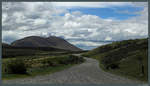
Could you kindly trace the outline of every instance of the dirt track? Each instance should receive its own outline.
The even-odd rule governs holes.
[[[7,83],[9,84],[13,83],[17,84],[15,83],[26,84],[50,84],[48,83],[53,84],[57,84],[55,83],[60,84],[114,84],[112,83],[117,84],[129,83],[127,84],[141,83],[137,81],[134,81],[118,76],[105,72],[99,68],[98,63],[98,61],[94,59],[89,58],[85,58],[86,60],[87,61],[79,65],[74,66],[68,69],[66,69],[62,71],[51,74],[50,75],[38,76],[31,78],[32,77],[22,79],[18,79],[10,80],[3,81],[3,83]]]

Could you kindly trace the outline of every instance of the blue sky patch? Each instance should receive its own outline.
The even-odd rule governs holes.
[[[70,13],[75,11],[79,11],[83,13],[84,14],[95,15],[100,17],[104,19],[111,18],[117,19],[120,20],[125,20],[132,17],[139,16],[141,15],[135,13],[135,12],[139,12],[139,11],[143,10],[143,7],[137,7],[127,6],[129,7],[125,6],[121,6],[123,7],[118,7],[104,8],[74,8],[68,9]]]

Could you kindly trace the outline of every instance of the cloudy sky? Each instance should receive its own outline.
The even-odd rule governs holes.
[[[85,2],[3,2],[2,5],[2,41],[6,43],[10,43],[14,41],[15,40],[23,38],[29,36],[42,36],[47,37],[51,35],[61,37],[65,39],[71,43],[83,49],[91,49],[104,44],[109,43],[106,41],[118,41],[122,40],[140,38],[144,38],[148,36],[148,3],[144,2],[145,3],[139,2]]]

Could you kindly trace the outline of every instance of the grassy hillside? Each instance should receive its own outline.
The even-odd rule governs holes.
[[[62,55],[66,54],[77,53],[86,52],[84,51],[72,51],[60,49],[49,47],[19,47],[9,46],[11,45],[7,46],[4,44],[2,46],[2,57],[5,58],[9,58],[21,56],[32,56],[36,55],[40,56],[55,55],[61,55],[64,54]]]
[[[84,56],[97,59],[98,61],[99,59],[100,66],[103,70],[114,73],[115,74],[121,75],[130,78],[145,81],[147,81],[148,71],[148,39],[137,39],[133,40],[126,40],[118,42],[113,42],[112,44],[108,44],[97,48],[88,52],[83,54],[83,56]]]
[[[84,62],[84,59],[81,57],[75,56],[71,54],[85,52],[87,51],[72,51],[60,49],[49,47],[17,47],[6,44],[3,44],[2,47],[2,72],[3,74],[2,79],[11,79],[18,78],[31,77],[33,76],[47,74],[62,70],[64,69],[80,63]]]

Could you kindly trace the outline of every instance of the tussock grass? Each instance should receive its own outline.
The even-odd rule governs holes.
[[[139,80],[147,82],[148,80],[148,39],[136,39],[134,40],[126,40],[118,42],[113,42],[112,44],[108,44],[97,48],[86,53],[82,54],[82,56],[85,56],[91,58],[97,59],[99,62],[100,67],[104,70],[108,72],[109,72],[126,77],[132,79],[134,79]],[[143,68],[142,70],[142,66],[143,64]],[[143,69],[143,73],[142,71]]]
[[[74,65],[79,64],[85,61],[83,58],[84,57],[80,57],[72,55],[62,55],[58,56],[54,56],[38,57],[34,58],[36,57],[31,58],[27,57],[29,58],[21,57],[23,58],[18,57],[14,58],[9,58],[3,59],[2,66],[2,78],[3,80],[19,78],[32,77],[37,75],[41,75],[50,74],[54,72],[56,72],[70,67]],[[24,71],[24,72],[23,74],[21,70],[20,72],[20,68],[26,69],[22,71]],[[14,68],[15,70],[15,71],[13,70]],[[32,57],[31,55],[30,57]]]

